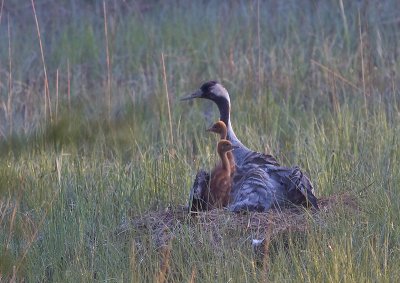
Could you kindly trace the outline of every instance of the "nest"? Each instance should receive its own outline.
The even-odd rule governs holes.
[[[141,242],[144,234],[149,234],[156,248],[164,247],[170,243],[171,239],[179,239],[188,236],[191,243],[205,243],[204,235],[209,235],[211,244],[215,247],[216,250],[226,248],[221,243],[226,244],[231,239],[237,246],[238,240],[242,243],[246,242],[247,240],[264,239],[272,240],[283,235],[294,234],[303,235],[315,225],[322,226],[326,225],[324,219],[324,215],[331,214],[340,211],[348,211],[351,213],[359,210],[359,206],[355,196],[345,193],[343,194],[322,198],[318,200],[319,210],[296,207],[279,210],[273,209],[267,213],[256,212],[240,213],[233,213],[223,209],[216,209],[208,211],[188,214],[187,207],[180,206],[173,208],[170,207],[164,210],[149,212],[134,218],[120,225],[116,231],[117,236],[126,235],[130,232],[134,232],[136,236],[134,241]]]

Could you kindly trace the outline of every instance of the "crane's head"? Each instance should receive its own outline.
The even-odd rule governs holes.
[[[230,104],[230,100],[229,95],[227,91],[222,85],[215,81],[211,81],[204,83],[197,91],[189,95],[182,97],[181,100],[188,100],[196,98],[201,98],[208,99],[213,101],[218,104],[217,105],[228,102],[228,104]]]
[[[232,144],[230,141],[224,139],[219,141],[217,146],[217,150],[219,153],[223,153],[231,151],[239,147],[237,146]]]

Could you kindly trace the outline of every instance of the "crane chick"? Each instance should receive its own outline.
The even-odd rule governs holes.
[[[229,204],[230,200],[230,195],[232,187],[231,165],[227,156],[227,154],[236,148],[230,141],[223,139],[218,142],[217,149],[218,154],[222,162],[214,168],[211,173],[210,182],[210,190],[208,196],[204,196],[208,201],[209,206],[212,208],[220,208],[225,207]]]
[[[227,136],[227,128],[224,122],[223,121],[219,121],[215,123],[206,131],[213,132],[220,135],[220,139],[222,140],[226,140]],[[226,154],[230,165],[231,175],[232,177],[234,174],[236,166],[235,162],[234,157],[231,151],[228,151]]]

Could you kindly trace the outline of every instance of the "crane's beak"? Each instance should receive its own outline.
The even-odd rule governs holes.
[[[180,98],[181,101],[188,100],[196,98],[198,98],[202,97],[203,92],[200,89],[195,92],[191,94]]]

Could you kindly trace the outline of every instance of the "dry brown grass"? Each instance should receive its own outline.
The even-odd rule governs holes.
[[[324,215],[344,210],[350,213],[355,213],[359,211],[359,206],[355,196],[347,193],[342,194],[321,198],[318,202],[320,210],[308,210],[301,207],[297,208],[290,208],[279,211],[274,209],[267,213],[255,212],[236,214],[223,209],[215,209],[210,211],[193,213],[189,215],[186,207],[182,206],[174,208],[169,208],[159,211],[151,211],[138,217],[134,217],[129,221],[119,226],[116,232],[117,236],[128,235],[133,231],[138,236],[136,240],[140,241],[141,235],[149,232],[155,247],[162,250],[162,247],[169,246],[171,239],[175,238],[179,239],[183,235],[187,235],[188,231],[191,242],[203,241],[202,236],[207,235],[211,235],[211,242],[216,251],[223,248],[222,241],[225,243],[230,242],[245,241],[250,238],[255,239],[260,239],[268,238],[270,242],[287,234],[304,234],[315,224],[325,226]]]

